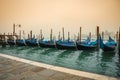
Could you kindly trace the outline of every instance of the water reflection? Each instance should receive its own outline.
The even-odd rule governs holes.
[[[115,57],[115,52],[102,52],[101,55],[102,56],[101,60],[107,62],[111,62],[113,57]]]
[[[66,57],[71,53],[74,51],[71,50],[66,50],[57,56],[59,57],[57,58],[61,58]]]
[[[78,60],[83,60],[88,59],[86,58],[93,55],[91,53],[95,52],[93,51],[82,51],[80,55],[78,56]]]
[[[45,55],[49,54],[48,53],[56,51],[57,50],[50,48],[45,48],[47,49],[40,48],[44,50],[45,51],[40,54]]]
[[[100,55],[100,58],[97,64],[97,69],[98,69],[98,72],[99,74],[109,74],[109,76],[113,76],[113,73],[115,73],[117,71],[114,68],[117,68],[115,67],[116,65],[115,63],[113,63],[114,62],[115,52],[102,52],[100,53],[101,55]],[[112,73],[112,72],[114,72]]]
[[[25,47],[9,47],[1,48],[0,46],[0,51],[1,53],[15,56],[31,60],[45,63],[54,65],[59,66],[61,66],[74,69],[81,70],[89,72],[97,73],[111,76],[115,76],[120,77],[120,58],[119,58],[117,53],[113,52],[106,52],[108,53],[101,51],[103,50],[95,51],[84,51],[76,50],[78,51],[68,50],[61,50],[49,48],[33,47],[23,46]]]

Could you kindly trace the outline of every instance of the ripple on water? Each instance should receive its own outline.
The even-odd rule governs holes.
[[[65,50],[61,50],[49,48],[33,47],[24,46],[22,47],[10,47],[8,46],[4,48],[0,47],[0,51],[1,53],[10,55],[19,57],[31,60],[45,63],[54,65],[61,66],[74,69],[81,70],[85,71],[90,72],[106,75],[111,76],[120,77],[120,59],[118,58],[118,54],[115,52],[110,52],[106,53],[100,50],[101,51],[81,51],[77,50],[79,51]]]

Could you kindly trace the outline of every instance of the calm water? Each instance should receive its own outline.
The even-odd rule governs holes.
[[[59,66],[75,69],[84,71],[96,73],[110,76],[119,77],[120,77],[120,60],[117,53],[113,52],[105,53],[101,51],[103,50],[97,51],[79,51],[65,50],[61,50],[48,48],[32,47],[24,46],[26,47],[8,47],[4,48],[0,47],[0,51],[1,53],[10,55],[19,57],[31,60],[45,63],[54,65]]]

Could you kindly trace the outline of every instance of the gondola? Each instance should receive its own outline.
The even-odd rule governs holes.
[[[37,39],[33,38],[31,39],[26,39],[25,42],[27,46],[38,46],[38,42]]]
[[[16,45],[16,44],[15,40],[11,39],[8,39],[7,41],[8,45],[12,46]]]
[[[92,42],[90,42],[90,38],[88,37],[85,41],[81,42],[76,41],[76,45],[78,50],[92,50],[96,48],[96,42],[98,41]]]
[[[47,48],[55,48],[55,45],[54,40],[50,41],[51,40],[47,41],[43,39],[39,41],[39,43],[40,47]]]
[[[113,45],[117,46],[117,42],[114,41],[116,40],[113,40],[109,35],[109,38],[107,42],[105,43],[109,45]]]
[[[92,50],[96,48],[96,45],[86,44],[79,44],[76,42],[77,49],[80,50]]]
[[[89,37],[86,37],[88,38],[84,40],[86,41],[81,41],[81,43],[78,39],[77,43],[87,44],[91,41]]]
[[[25,46],[26,44],[25,45],[25,40],[21,39],[17,39],[16,41],[16,45],[19,46]]]
[[[110,44],[106,43],[104,44],[102,39],[100,35],[99,40],[99,44],[101,49],[105,52],[110,51],[114,51],[116,46],[114,45],[116,44]]]
[[[1,44],[3,48],[4,47],[7,45],[7,42],[2,40],[0,40],[0,46]]]
[[[56,42],[56,48],[59,49],[65,49],[76,50],[76,46],[74,41],[68,41],[70,40],[63,41],[59,40],[57,41]]]

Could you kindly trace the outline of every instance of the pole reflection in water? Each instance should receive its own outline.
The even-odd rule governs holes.
[[[4,48],[0,47],[0,53],[6,54],[19,57],[35,61],[40,62],[41,62],[54,65],[59,66],[60,66],[73,69],[85,71],[90,72],[106,75],[110,76],[119,77],[120,77],[120,59],[117,53],[118,52],[102,52],[102,50],[96,51],[95,50],[91,51],[73,50],[61,50],[49,48],[33,47],[23,46],[25,47],[10,47],[8,46]]]

